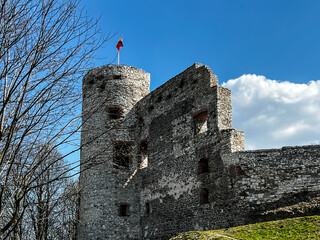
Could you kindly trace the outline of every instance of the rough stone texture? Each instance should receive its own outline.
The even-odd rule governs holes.
[[[244,151],[244,135],[242,131],[232,129],[231,91],[218,85],[218,80],[208,67],[200,64],[195,64],[149,94],[150,75],[141,70],[127,66],[105,66],[91,70],[83,79],[83,117],[80,184],[81,190],[79,239],[167,239],[170,235],[189,230],[202,230],[228,227],[255,221],[255,216],[264,210],[283,206],[298,195],[319,195],[320,189],[320,151],[320,146],[288,147],[272,150]],[[123,154],[116,151],[119,144],[124,145],[129,152],[123,166],[118,167],[117,156]]]
[[[149,93],[150,75],[139,69],[127,66],[100,67],[92,70],[83,78],[83,118],[82,137],[80,186],[81,190],[79,239],[139,239],[141,235],[140,220],[140,196],[141,182],[140,175],[131,179],[130,184],[125,185],[131,175],[135,173],[138,159],[137,155],[136,136],[136,119],[134,114],[132,114],[132,109],[139,100]],[[128,169],[116,169],[113,162],[114,146],[116,142],[122,142],[131,143],[131,162]],[[110,106],[116,106],[122,108],[121,114],[123,117],[114,120],[109,118],[107,113]],[[117,215],[120,203],[126,203],[130,204],[130,216],[121,217]]]
[[[320,146],[315,145],[310,146],[286,147],[280,149],[260,150],[239,152],[225,155],[224,158],[225,167],[229,169],[229,174],[231,178],[231,183],[234,193],[240,197],[243,206],[249,209],[247,221],[252,222],[258,213],[297,202],[302,200],[301,197],[311,195],[317,195],[320,191]]]

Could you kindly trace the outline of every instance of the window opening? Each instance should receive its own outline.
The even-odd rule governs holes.
[[[151,104],[148,108],[148,111],[151,112],[154,108],[153,104],[152,106]]]
[[[148,153],[148,144],[147,140],[143,140],[142,142],[141,140],[140,147],[140,153],[144,155],[147,155]]]
[[[140,118],[139,116],[138,121],[141,126],[144,122],[144,119],[141,117]]]
[[[122,203],[118,205],[118,216],[130,216],[130,205],[127,203]]]
[[[129,168],[131,161],[131,147],[130,143],[126,143],[120,142],[121,143],[116,143],[114,147],[114,168],[119,169],[129,169]]]
[[[194,132],[195,134],[199,134],[203,133],[207,131],[207,111],[204,111],[199,113],[193,117],[194,123]]]
[[[162,101],[162,95],[158,96],[158,97],[156,101],[156,103],[158,103]]]
[[[101,91],[105,90],[105,83],[104,82],[102,83],[98,86],[98,91],[103,92]]]
[[[185,83],[185,79],[182,79],[180,82],[179,87],[182,88],[184,87]]]
[[[204,204],[209,203],[209,192],[207,188],[202,188],[200,191],[200,204]]]
[[[149,215],[150,213],[150,204],[148,201],[145,206],[146,206],[146,214]]]
[[[122,116],[122,114],[123,112],[121,107],[114,106],[116,107],[109,107],[107,110],[109,119],[115,120],[121,118]]]
[[[113,79],[118,79],[122,80],[126,78],[126,76],[122,75],[115,75],[114,74]]]
[[[148,166],[148,142],[147,140],[143,140],[142,142],[141,140],[140,147],[140,155],[141,159],[140,160],[139,167],[140,169],[144,168]]]
[[[90,79],[88,83],[91,85],[95,83],[93,79]]]
[[[198,174],[207,173],[209,172],[209,166],[208,159],[206,158],[201,158],[198,163]]]

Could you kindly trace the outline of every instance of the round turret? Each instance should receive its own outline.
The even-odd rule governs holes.
[[[149,93],[150,79],[150,74],[131,66],[113,65],[115,66],[105,66],[96,68],[88,72],[83,79],[83,93],[84,101],[89,98],[93,101],[98,101],[97,97],[102,100],[103,99],[106,105],[113,106],[120,106],[122,114],[126,114],[136,103],[138,101]]]
[[[150,74],[131,66],[114,65],[116,66],[103,66],[90,70],[83,79],[83,94],[81,142],[81,165],[80,186],[81,190],[79,239],[105,239],[107,233],[109,239],[140,239],[139,216],[139,194],[136,189],[140,184],[140,180],[136,177],[128,185],[128,180],[135,172],[137,164],[137,138],[135,104],[149,93],[150,79]]]

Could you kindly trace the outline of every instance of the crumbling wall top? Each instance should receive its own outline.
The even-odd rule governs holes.
[[[207,65],[204,65],[200,63],[195,63],[189,67],[185,70],[169,80],[167,83],[171,83],[169,82],[174,81],[178,78],[185,78],[186,76],[190,76],[192,80],[199,79],[199,77],[205,77],[205,79],[209,79],[209,86],[212,87],[218,85],[218,79],[217,77],[211,70]]]
[[[126,79],[135,80],[146,80],[150,81],[150,74],[141,69],[139,69],[135,67],[123,65],[107,65],[99,67],[98,67],[91,70],[85,75],[83,81],[83,85],[92,84],[94,83],[92,82],[98,82],[103,79],[104,80],[128,80]]]

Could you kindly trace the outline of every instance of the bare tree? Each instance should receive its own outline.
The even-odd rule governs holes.
[[[49,239],[55,239],[49,237],[53,235],[52,230],[55,230],[54,227],[58,221],[59,215],[63,214],[63,211],[58,211],[60,202],[60,198],[62,198],[63,192],[68,180],[67,178],[61,178],[62,175],[67,176],[66,173],[68,169],[65,166],[64,161],[61,157],[61,155],[57,150],[51,151],[50,157],[46,157],[46,161],[38,160],[42,163],[35,173],[36,175],[43,172],[40,176],[34,183],[35,187],[27,194],[27,198],[28,206],[26,210],[26,216],[22,224],[25,229],[30,228],[32,229],[31,233],[34,239],[38,240]],[[42,151],[48,151],[44,145],[36,152]],[[57,178],[54,182],[49,180]],[[22,239],[24,234],[21,234],[20,239]],[[58,161],[55,159],[61,159]]]
[[[76,214],[78,198],[78,181],[73,179],[57,177],[59,179],[51,183],[50,180],[65,173],[64,160],[60,158],[61,154],[54,150],[47,161],[42,164],[40,171],[50,165],[50,167],[39,177],[35,183],[36,187],[27,194],[28,207],[25,214],[24,219],[21,224],[22,229],[27,229],[29,232],[26,238],[26,233],[21,232],[19,239],[28,239],[31,235],[33,239],[40,240],[75,239],[76,225]],[[60,161],[56,161],[57,157],[61,159]],[[54,161],[54,165],[50,163]]]
[[[95,50],[111,36],[101,37],[97,28],[97,21],[87,18],[79,8],[79,0],[0,0],[0,143],[0,238],[4,239],[19,231],[19,223],[30,203],[27,196],[32,190],[44,188],[53,182],[66,177],[65,172],[71,169],[55,165],[62,157],[49,162],[50,156],[61,145],[71,143],[75,140],[74,134],[78,132],[80,125],[78,114],[81,93],[78,82],[90,66],[88,64]],[[48,171],[53,167],[58,167],[64,170],[60,174],[47,176]],[[40,148],[46,146],[44,150]]]
[[[69,179],[63,190],[57,209],[57,213],[59,217],[59,221],[57,221],[55,227],[52,228],[52,232],[51,236],[54,237],[51,239],[64,240],[75,240],[76,238],[77,227],[78,219],[79,202],[80,198],[79,193],[79,184],[78,180],[73,179]]]
[[[43,162],[41,168],[45,168],[49,165],[51,165],[45,173],[41,175],[35,183],[35,188],[28,192],[26,199],[28,203],[23,217],[11,234],[10,238],[20,240],[26,240],[30,239],[41,240],[72,240],[76,239],[76,228],[78,209],[79,193],[78,180],[73,178],[59,178],[58,180],[51,182],[49,180],[62,173],[66,170],[64,166],[64,160],[56,161],[56,159],[61,157],[61,154],[55,150],[50,155],[49,159],[47,161]],[[54,164],[49,163],[54,162]]]

